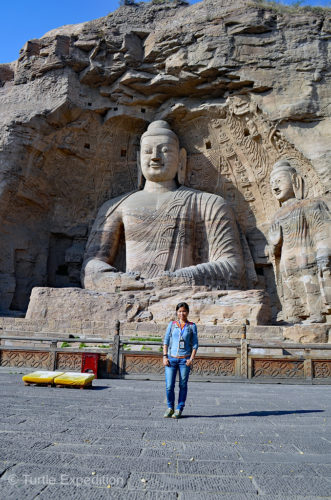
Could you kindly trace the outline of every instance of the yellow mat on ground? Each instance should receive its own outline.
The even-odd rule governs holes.
[[[81,386],[90,385],[95,376],[93,373],[68,372],[61,374],[55,378],[54,382],[55,384],[73,386],[77,385]]]
[[[34,383],[53,383],[55,378],[60,375],[64,375],[64,372],[54,371],[35,371],[35,372],[27,374],[22,377],[23,382]]]

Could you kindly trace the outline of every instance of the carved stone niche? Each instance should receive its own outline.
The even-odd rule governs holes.
[[[166,315],[171,316],[174,301],[185,300],[194,306],[196,321],[207,324],[240,323],[247,320],[252,324],[269,324],[273,321],[288,319],[282,312],[283,293],[274,273],[268,245],[268,233],[271,219],[279,207],[277,200],[272,197],[269,182],[272,167],[280,158],[287,158],[300,170],[308,197],[322,196],[325,190],[310,162],[288,142],[279,130],[265,116],[249,96],[230,97],[223,105],[217,104],[186,108],[183,103],[155,115],[155,119],[167,120],[179,139],[180,147],[185,148],[187,155],[187,167],[177,177],[184,189],[198,190],[224,199],[235,215],[234,231],[239,237],[239,247],[245,267],[245,272],[237,286],[224,286],[224,282],[198,283],[182,276],[172,276],[166,273],[159,278],[157,285],[148,283],[138,275],[128,276],[125,259],[125,240],[119,235],[118,246],[123,245],[122,257],[111,263],[116,268],[111,285],[108,289],[101,285],[85,285],[85,290],[74,288],[58,289],[50,288],[34,289],[27,313],[27,318],[68,319],[84,315],[92,319],[113,319],[116,314],[122,321],[164,321]],[[109,120],[103,124],[95,124],[93,135],[99,126],[98,139],[97,164],[109,173],[92,186],[86,177],[84,189],[88,195],[87,199],[79,199],[80,209],[77,223],[88,223],[90,239],[85,257],[90,257],[92,231],[98,232],[98,224],[108,217],[107,207],[97,215],[96,210],[108,199],[112,200],[139,187],[140,179],[135,157],[138,150],[140,137],[147,124],[133,120],[129,124],[126,116],[121,122]],[[74,207],[68,206],[62,218],[74,220]],[[133,216],[141,217],[141,213],[135,212]],[[89,142],[93,150],[93,136]],[[81,237],[80,244],[87,240]],[[109,144],[103,148],[103,142]]]

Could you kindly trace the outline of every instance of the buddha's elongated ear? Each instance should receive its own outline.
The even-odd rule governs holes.
[[[300,199],[299,200],[304,198],[304,181],[302,177],[302,176],[297,173],[293,173],[291,176],[292,180],[293,189],[296,199]]]
[[[144,185],[144,179],[141,168],[140,155],[140,151],[138,151],[137,154],[137,185],[138,189],[143,189]]]
[[[181,148],[179,152],[179,164],[177,177],[180,185],[185,185],[186,176],[187,164],[187,154],[185,148]]]

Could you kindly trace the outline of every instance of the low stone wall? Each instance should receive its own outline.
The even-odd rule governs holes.
[[[199,338],[209,340],[241,340],[244,331],[248,339],[276,341],[277,340],[283,340],[283,327],[273,326],[261,326],[239,325],[202,325],[198,324],[198,330]],[[125,323],[121,325],[121,335],[128,337],[158,336],[163,337],[168,324],[168,323],[155,324],[153,323]]]
[[[39,334],[50,337],[59,336],[77,335],[89,337],[94,336],[106,338],[112,337],[115,333],[114,329],[114,325],[110,325],[105,321],[75,320],[32,320],[24,318],[0,317],[0,332],[6,333],[15,332],[16,335],[20,332]]]
[[[33,320],[24,318],[0,317],[0,333],[8,335],[26,335],[31,334],[40,335],[51,338],[72,335],[82,338],[97,336],[106,339],[112,338],[115,332],[116,318],[111,325],[105,321],[75,320]],[[326,343],[331,342],[331,324],[312,324],[308,325],[280,326],[248,325],[244,326],[247,340],[254,341],[276,342],[285,340],[289,342],[302,343]],[[122,322],[120,326],[120,335],[125,338],[142,337],[163,337],[168,323],[140,322]],[[244,329],[242,325],[198,325],[199,338],[208,341],[241,340]]]

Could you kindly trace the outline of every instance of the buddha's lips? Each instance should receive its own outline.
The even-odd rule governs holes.
[[[163,166],[163,164],[161,163],[153,163],[148,165],[150,166],[148,167],[155,168],[159,168]]]

